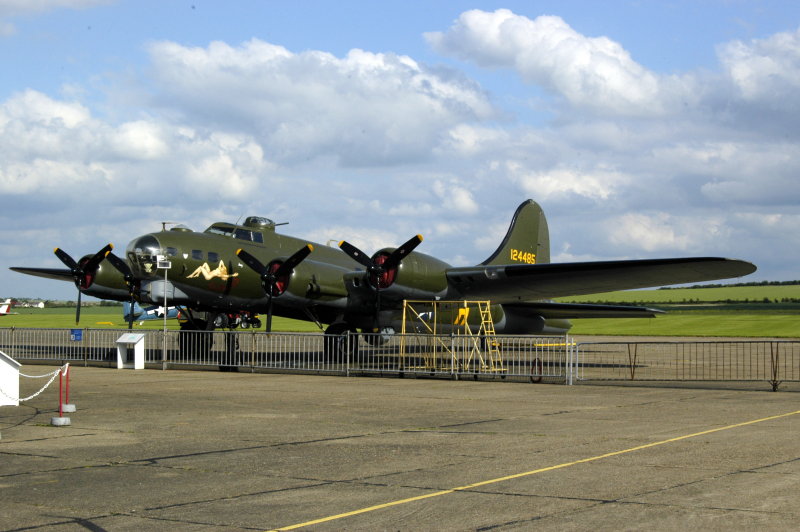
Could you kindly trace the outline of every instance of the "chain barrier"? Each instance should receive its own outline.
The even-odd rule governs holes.
[[[70,364],[68,363],[52,372],[42,375],[37,375],[33,376],[19,373],[20,376],[28,378],[43,378],[50,377],[50,380],[39,390],[35,393],[25,398],[15,398],[10,396],[0,389],[0,394],[12,401],[24,402],[36,397],[46,390],[59,374],[66,375]]]

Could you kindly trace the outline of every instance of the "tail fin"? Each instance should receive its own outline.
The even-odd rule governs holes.
[[[513,263],[544,264],[550,262],[549,232],[543,209],[534,201],[529,199],[521,204],[517,209],[513,217],[508,231],[498,249],[480,265],[515,264]]]

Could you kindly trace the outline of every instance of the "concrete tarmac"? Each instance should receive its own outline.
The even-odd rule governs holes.
[[[132,370],[73,367],[70,400],[76,407],[68,427],[51,427],[50,418],[57,415],[58,384],[19,407],[0,406],[0,530],[94,531],[159,530],[183,531],[296,529],[319,530],[695,530],[795,529],[800,521],[800,390],[795,383],[774,394],[765,383],[736,385],[651,386],[543,384],[186,371]],[[21,394],[30,394],[44,383],[22,379]],[[28,374],[43,374],[53,369],[45,366],[22,366]]]

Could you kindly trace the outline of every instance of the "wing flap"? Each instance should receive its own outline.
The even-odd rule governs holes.
[[[496,303],[507,303],[548,299],[559,297],[716,280],[739,277],[753,272],[757,268],[751,263],[739,260],[713,257],[687,258],[590,262],[553,264],[520,264],[448,268],[449,298],[488,299]]]

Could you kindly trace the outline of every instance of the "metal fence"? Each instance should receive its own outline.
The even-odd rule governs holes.
[[[149,366],[162,368],[195,367],[243,368],[255,371],[298,372],[344,375],[384,374],[484,379],[489,378],[565,382],[571,373],[568,369],[573,346],[567,338],[454,335],[408,335],[353,334],[332,337],[318,333],[268,333],[257,331],[147,331],[145,341],[145,361]],[[94,329],[46,329],[13,328],[0,330],[0,349],[18,360],[66,362],[115,366],[117,359],[117,340],[128,330]]]
[[[800,341],[683,341],[679,342],[627,342],[579,343],[576,347],[576,379],[582,381],[615,380],[642,381],[767,381],[775,391],[782,382],[800,381]]]
[[[150,367],[164,368],[213,367],[275,372],[299,372],[339,375],[376,375],[380,374],[458,378],[523,380],[533,382],[650,381],[758,381],[770,383],[775,391],[782,382],[800,382],[800,341],[628,342],[585,342],[576,344],[567,336],[554,337],[398,334],[387,336],[376,334],[357,334],[330,336],[318,333],[268,333],[257,331],[145,331],[145,362]],[[0,328],[0,350],[19,360],[116,366],[117,340],[128,330]]]

